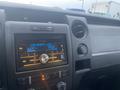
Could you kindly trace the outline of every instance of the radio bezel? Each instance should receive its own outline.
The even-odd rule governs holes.
[[[19,76],[23,76],[28,74],[32,74],[38,72],[49,72],[56,70],[63,70],[64,68],[69,69],[71,74],[70,76],[72,76],[72,54],[71,43],[71,39],[70,35],[69,26],[66,24],[59,24],[49,23],[45,23],[29,22],[21,22],[13,21],[9,21],[5,24],[6,40],[7,59],[8,79],[8,85],[9,85],[8,87],[13,90],[16,90],[17,86],[16,85],[16,77]],[[15,59],[15,47],[14,42],[15,44],[14,38],[14,34],[21,34],[19,33],[23,33],[27,34],[27,33],[31,34],[35,33],[33,34],[39,34],[37,33],[43,34],[41,33],[48,34],[64,34],[66,35],[67,51],[68,60],[68,64],[59,66],[52,67],[40,69],[28,71],[22,72],[16,72],[16,71],[15,67],[16,68],[15,64],[16,66]],[[44,27],[48,27],[48,29],[44,30],[39,29],[40,26]],[[72,78],[69,78],[69,84],[71,84]],[[34,26],[34,30],[33,28]]]

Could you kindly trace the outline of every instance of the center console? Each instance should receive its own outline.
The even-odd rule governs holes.
[[[71,90],[72,82],[72,59],[71,61],[72,55],[72,50],[70,50],[71,46],[70,34],[69,30],[68,25],[64,24],[43,23],[24,22],[20,22],[10,21],[6,23],[6,41],[7,55],[8,75],[8,81],[9,89],[12,90]]]

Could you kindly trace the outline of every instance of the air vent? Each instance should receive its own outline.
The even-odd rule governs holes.
[[[85,25],[86,24],[79,20],[74,20],[72,24],[72,31],[73,35],[77,38],[81,38],[85,36],[86,36],[87,32],[87,26]]]

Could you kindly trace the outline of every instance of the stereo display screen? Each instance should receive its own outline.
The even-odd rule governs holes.
[[[66,35],[61,34],[60,36],[60,34],[56,35],[57,34],[53,35],[55,34],[52,35],[48,34],[49,35],[43,34],[15,34],[15,49],[16,55],[15,53],[16,59],[15,57],[16,65],[16,71],[18,72],[32,70],[40,69],[45,68],[57,66],[66,64],[68,63],[67,59],[66,40]]]

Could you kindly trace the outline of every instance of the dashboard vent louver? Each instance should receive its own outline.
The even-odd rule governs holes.
[[[73,35],[77,38],[83,38],[87,33],[87,26],[85,25],[86,24],[79,20],[74,20],[72,24],[72,29],[71,27]]]

